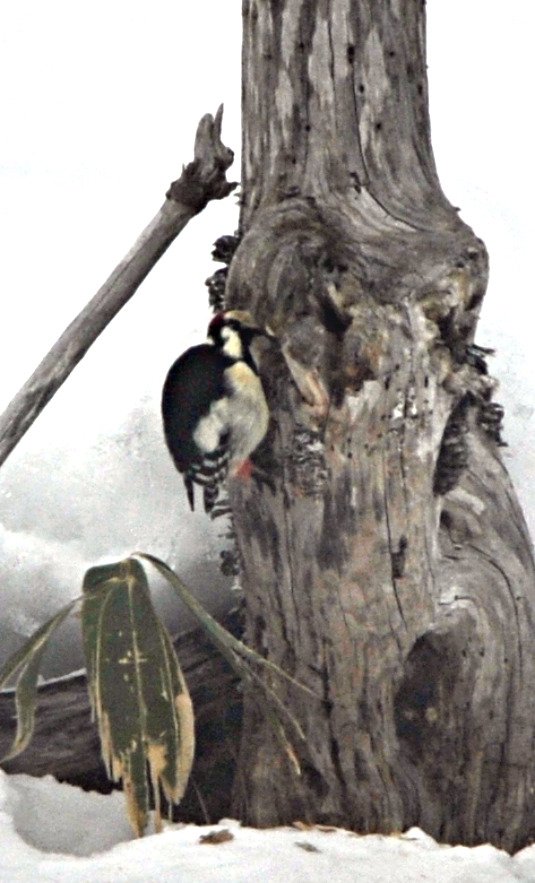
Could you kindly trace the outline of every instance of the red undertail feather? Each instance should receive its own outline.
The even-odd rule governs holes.
[[[252,461],[247,457],[233,472],[234,476],[246,481],[251,479],[252,474],[254,469]]]

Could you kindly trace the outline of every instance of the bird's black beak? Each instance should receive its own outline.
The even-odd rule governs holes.
[[[266,338],[270,340],[275,340],[275,336],[270,329],[263,329],[256,327],[252,328],[246,328],[245,333],[248,344],[254,339],[258,337],[262,337]]]

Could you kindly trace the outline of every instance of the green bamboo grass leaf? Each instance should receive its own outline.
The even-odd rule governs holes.
[[[97,693],[98,683],[97,671],[100,646],[99,641],[99,633],[102,615],[109,598],[110,594],[122,579],[118,574],[118,564],[113,564],[92,568],[86,572],[83,584],[83,601],[81,619],[83,645],[87,671],[87,683],[90,696],[93,720],[95,719],[98,702],[98,697]]]
[[[226,651],[231,650],[240,657],[257,664],[262,668],[268,669],[304,692],[322,702],[322,698],[290,675],[273,662],[264,658],[231,634],[218,623],[205,609],[190,592],[186,586],[169,566],[156,557],[147,553],[135,552],[134,556],[148,561],[159,571],[175,590],[179,596],[224,655]],[[229,661],[233,666],[233,661]]]
[[[273,663],[269,662],[235,638],[214,619],[191,594],[179,577],[163,562],[154,556],[136,551],[135,556],[150,562],[166,579],[195,616],[224,657],[242,680],[251,687],[254,700],[271,725],[278,740],[296,772],[300,775],[300,767],[294,750],[281,723],[281,717],[289,724],[301,741],[305,741],[306,737],[298,721],[289,711],[274,691],[252,670],[250,662],[256,663],[279,675],[307,692],[312,693]]]
[[[82,627],[91,701],[98,724],[103,758],[110,778],[123,781],[129,818],[136,834],[141,837],[147,825],[149,806],[148,768],[156,805],[156,829],[161,827],[159,796],[161,788],[169,801],[177,804],[183,795],[193,761],[194,741],[193,713],[188,691],[168,634],[154,611],[145,574],[139,562],[128,559],[116,564],[93,568],[87,572],[84,582],[84,599],[82,607]]]
[[[80,599],[77,598],[64,607],[34,633],[18,651],[10,657],[0,670],[0,690],[18,673],[15,695],[17,719],[17,731],[13,742],[7,754],[1,758],[1,763],[9,760],[21,753],[27,746],[33,734],[34,727],[38,677],[43,655],[50,639],[61,624],[71,612]]]

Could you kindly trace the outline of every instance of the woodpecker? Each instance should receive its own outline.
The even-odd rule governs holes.
[[[253,469],[249,457],[265,437],[269,421],[269,411],[257,369],[250,350],[252,340],[258,335],[272,336],[254,325],[249,314],[244,311],[228,311],[216,314],[208,326],[208,342],[190,348],[180,356],[172,366],[165,381],[162,397],[162,411],[165,440],[176,467],[183,476],[190,507],[194,510],[194,484],[202,485],[205,511],[211,512],[218,496],[220,485],[228,475],[249,478]]]

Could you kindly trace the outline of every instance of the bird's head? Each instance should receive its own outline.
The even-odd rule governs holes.
[[[217,313],[209,324],[208,331],[208,338],[229,357],[238,360],[244,358],[247,354],[252,341],[258,335],[273,337],[269,332],[258,327],[248,312],[238,310]]]

